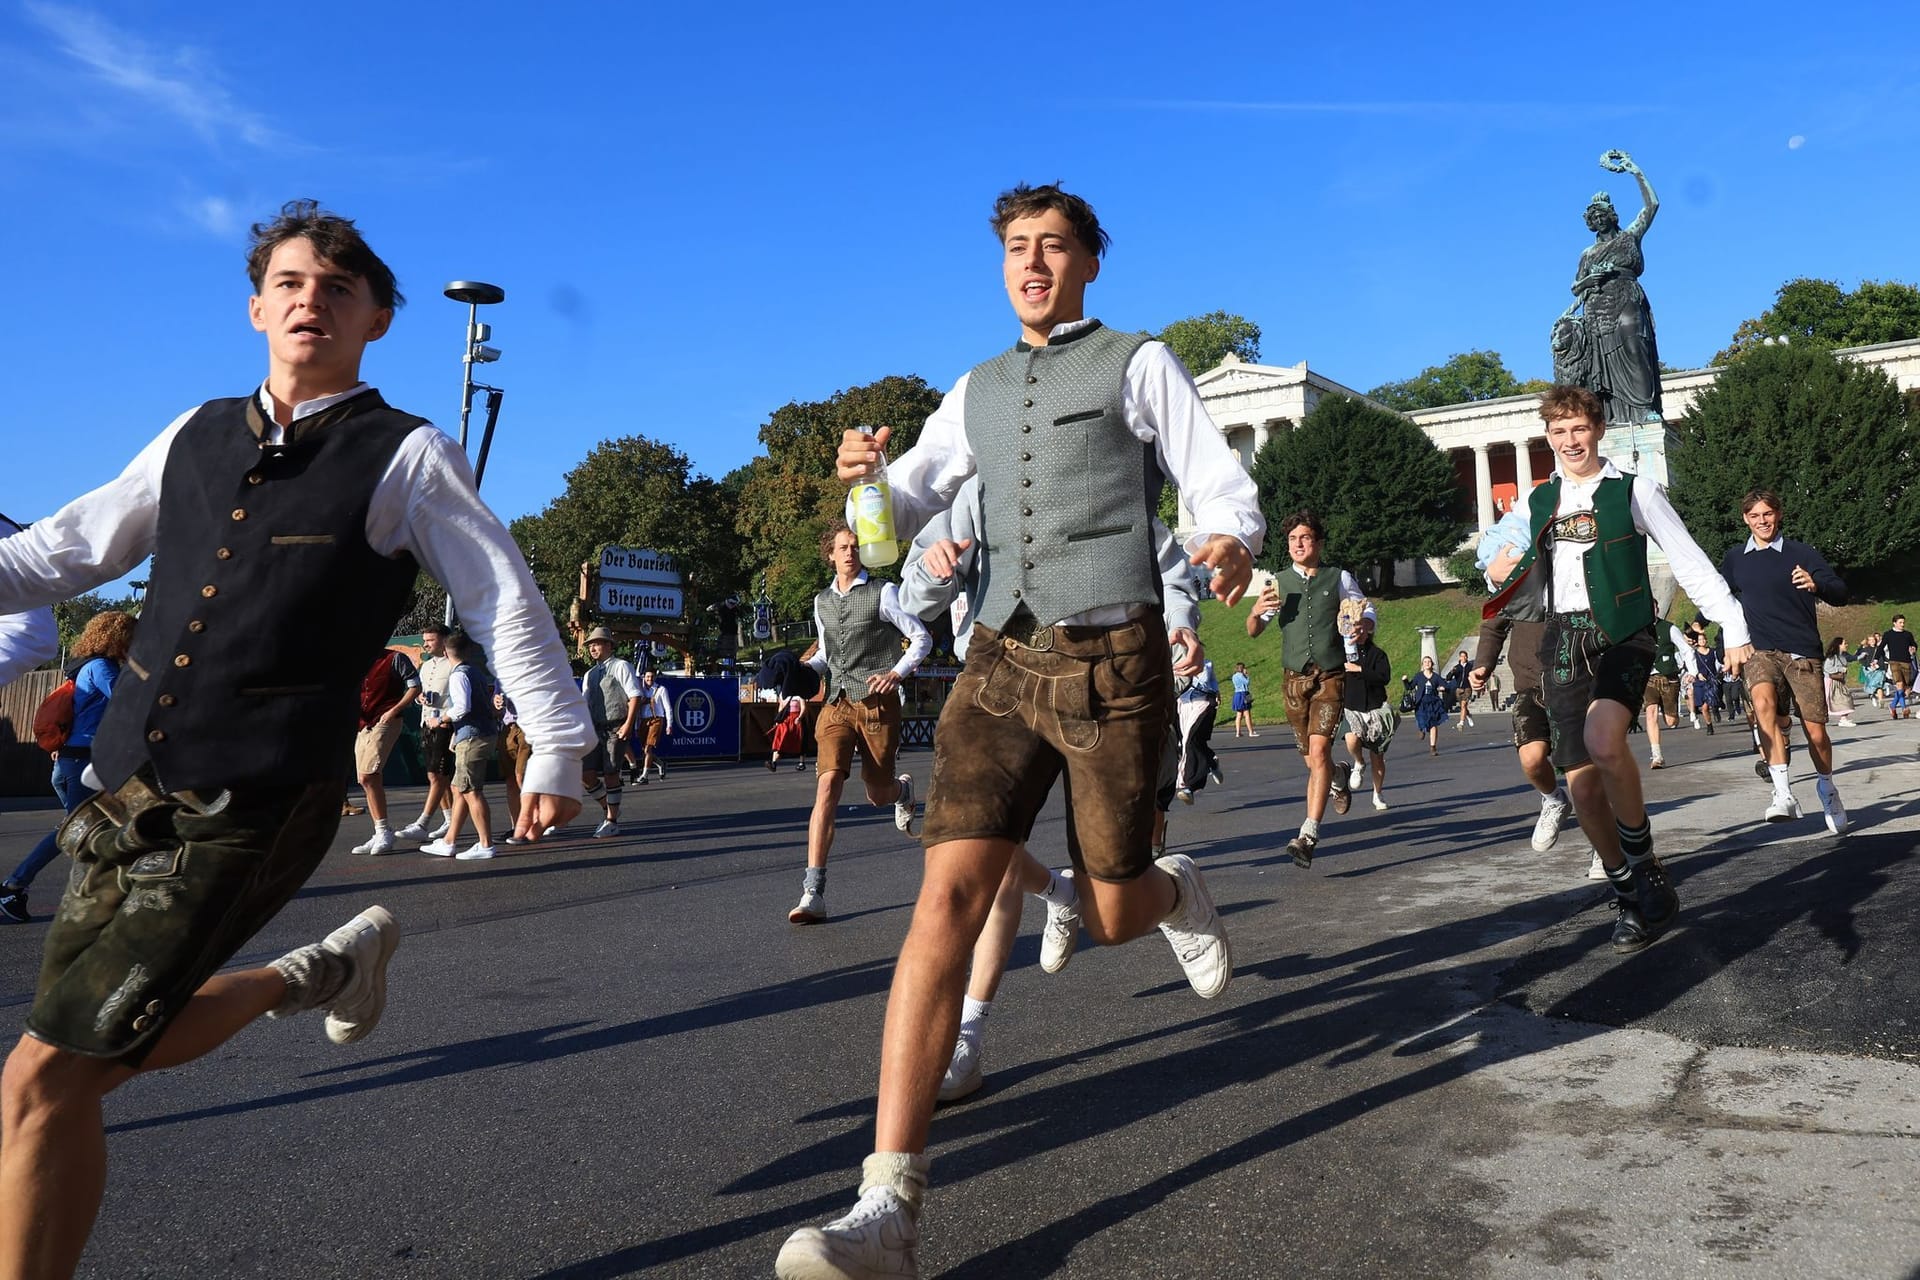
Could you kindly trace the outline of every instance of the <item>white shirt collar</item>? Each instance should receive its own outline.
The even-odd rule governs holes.
[[[369,384],[362,381],[345,391],[329,396],[299,402],[292,407],[291,420],[295,421],[327,409],[369,389]],[[257,394],[259,406],[269,423],[273,424],[273,400],[264,380]]]
[[[851,586],[844,591],[839,588],[837,575],[830,579],[829,586],[837,596],[843,596],[849,592],[855,587],[866,583],[869,578],[868,572],[863,568],[857,572]]]
[[[1097,323],[1097,319],[1093,317],[1087,317],[1076,321],[1059,323],[1051,329],[1049,335],[1049,341],[1065,335],[1085,329]]]
[[[1566,475],[1560,463],[1555,463],[1555,474],[1562,479],[1564,485],[1578,485],[1583,486],[1595,484],[1600,480],[1608,478],[1621,478],[1623,474],[1612,459],[1603,456],[1601,469],[1598,473],[1584,480],[1577,480]]]
[[[1745,552],[1751,552],[1764,549],[1779,552],[1784,552],[1784,534],[1779,535],[1771,542],[1767,544],[1759,544],[1751,533],[1745,544]]]

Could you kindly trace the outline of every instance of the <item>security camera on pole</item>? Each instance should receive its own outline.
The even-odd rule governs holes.
[[[467,449],[470,415],[475,391],[487,392],[487,411],[478,455],[474,467],[476,490],[482,480],[504,393],[502,389],[474,381],[474,365],[496,362],[501,354],[500,349],[485,344],[491,336],[491,326],[477,321],[478,306],[499,304],[505,300],[505,291],[496,285],[475,281],[453,281],[443,290],[446,297],[469,306],[463,361],[463,391],[458,440],[464,453]],[[445,617],[450,627],[454,621],[454,608],[449,596]]]

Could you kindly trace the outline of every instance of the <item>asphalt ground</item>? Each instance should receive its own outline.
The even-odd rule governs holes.
[[[1920,1275],[1920,1085],[1913,950],[1920,729],[1882,722],[1836,732],[1853,833],[1825,835],[1802,756],[1795,760],[1807,820],[1767,827],[1742,733],[1669,733],[1667,769],[1647,776],[1658,845],[1673,864],[1683,912],[1672,932],[1637,957],[1614,956],[1606,888],[1584,880],[1588,848],[1571,826],[1547,855],[1527,847],[1537,806],[1514,764],[1504,717],[1485,715],[1431,759],[1409,731],[1394,744],[1385,811],[1330,817],[1313,868],[1296,869],[1281,850],[1302,815],[1303,771],[1283,729],[1249,741],[1217,733],[1227,781],[1173,812],[1172,842],[1203,866],[1232,933],[1237,978],[1220,1000],[1197,1000],[1157,935],[1114,949],[1084,948],[1060,976],[1039,973],[1035,903],[987,1027],[985,1090],[937,1116],[921,1268],[941,1276],[1905,1277]],[[846,1210],[868,1149],[884,996],[918,882],[920,855],[879,808],[842,806],[824,926],[792,928],[813,776],[731,765],[684,768],[629,794],[627,836],[567,841],[481,863],[350,855],[366,820],[349,818],[319,874],[237,962],[257,965],[379,901],[403,924],[386,1021],[365,1043],[330,1046],[316,1016],[257,1024],[199,1063],[139,1078],[108,1099],[110,1186],[82,1273],[95,1276],[430,1277],[766,1276],[787,1232]],[[44,925],[0,928],[0,1007],[25,1015]],[[0,811],[0,863],[23,856],[52,810]],[[1058,797],[1032,841],[1045,860],[1065,859]],[[924,784],[931,754],[903,757]],[[44,916],[59,869],[35,898]]]

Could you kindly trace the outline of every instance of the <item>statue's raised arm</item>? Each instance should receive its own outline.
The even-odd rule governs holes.
[[[1613,172],[1625,172],[1633,176],[1640,190],[1643,201],[1643,209],[1625,230],[1637,240],[1642,238],[1657,214],[1659,207],[1658,197],[1645,174],[1625,151],[1614,149],[1603,154],[1600,161],[1601,166]]]

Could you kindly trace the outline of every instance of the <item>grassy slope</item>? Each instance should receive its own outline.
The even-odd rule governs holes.
[[[1420,648],[1419,625],[1437,626],[1436,643],[1441,647],[1444,667],[1461,638],[1478,632],[1481,600],[1451,587],[1398,592],[1394,597],[1373,600],[1378,618],[1375,641],[1388,653],[1393,673],[1392,691],[1397,695],[1400,676],[1417,672]],[[1236,662],[1246,662],[1253,684],[1256,722],[1276,722],[1284,719],[1281,701],[1282,669],[1278,629],[1272,626],[1257,640],[1246,636],[1247,602],[1230,609],[1211,599],[1201,603],[1201,638],[1222,685],[1223,698],[1230,694],[1229,676]]]

